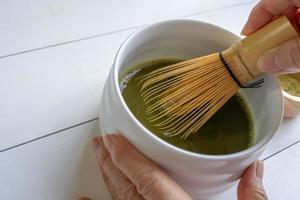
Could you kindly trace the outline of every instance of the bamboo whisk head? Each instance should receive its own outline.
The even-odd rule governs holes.
[[[195,132],[218,110],[237,92],[239,88],[262,73],[256,66],[257,58],[267,51],[285,42],[294,38],[299,38],[298,33],[286,17],[282,15],[271,22],[254,33],[233,45],[228,49],[221,53],[217,53],[168,66],[153,71],[145,75],[141,80],[142,85],[141,90],[141,95],[147,105],[146,111],[149,116],[149,120],[163,132],[167,136],[181,135],[181,138],[186,138],[191,134]],[[262,82],[261,80],[245,87],[259,87]]]
[[[237,92],[240,87],[228,72],[220,58],[218,53],[193,59],[168,66],[155,70],[145,75],[141,79],[141,96],[147,105],[146,112],[149,116],[148,120],[156,126],[164,135],[169,136],[181,135],[182,140],[186,138],[191,134],[195,132],[218,110]],[[223,54],[224,58],[230,62],[229,55]],[[227,63],[231,65],[235,63]]]

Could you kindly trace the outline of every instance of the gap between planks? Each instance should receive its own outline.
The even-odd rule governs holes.
[[[21,146],[37,141],[56,134],[62,133],[67,130],[75,128],[79,126],[93,122],[99,119],[98,117],[96,118],[94,118],[77,124],[61,129],[58,130],[47,134],[30,140],[26,141],[16,145],[14,145],[10,147],[5,148],[0,150],[0,154],[4,152]]]

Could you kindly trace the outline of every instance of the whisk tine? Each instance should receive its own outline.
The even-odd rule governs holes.
[[[156,125],[160,127],[160,130],[164,131],[166,130],[173,135],[173,132],[177,130],[178,135],[179,134],[183,133],[184,130],[187,130],[188,133],[192,131],[196,131],[195,128],[196,127],[195,123],[201,119],[205,118],[205,114],[211,107],[211,105],[207,104],[207,103],[203,105],[200,110],[195,110],[191,112],[186,115],[179,118],[178,118],[172,122],[172,119],[170,119],[170,118],[165,121],[161,122]],[[223,88],[221,87],[217,89],[220,91],[221,90],[222,92]],[[195,99],[195,103],[197,103],[197,100],[200,101],[198,100],[200,99]],[[202,99],[205,101],[208,99]],[[170,122],[171,120],[171,123],[168,122]],[[163,126],[166,125],[168,126]]]
[[[148,73],[147,75],[151,75],[157,73],[155,72],[160,72],[162,71],[167,72],[169,69],[172,70],[179,68],[183,67],[181,66],[185,66],[195,63],[196,63],[202,58],[193,58],[195,59],[191,59],[186,61],[181,62],[179,66],[177,63],[170,65],[167,66],[159,69],[157,69],[153,71]]]
[[[159,93],[161,91],[167,88],[168,87],[162,87],[160,88],[161,85],[165,86],[169,86],[173,84],[174,86],[174,82],[178,81],[180,84],[180,79],[179,77],[176,81],[175,79],[167,80],[165,82],[166,84],[164,85],[164,82],[159,83],[159,84],[153,86],[146,89],[141,88],[141,96],[146,100],[148,96],[150,96],[153,94]],[[199,80],[199,77],[205,76],[206,75],[208,77],[204,77],[202,80],[201,78],[202,82],[208,80],[213,76],[217,75],[217,74],[220,69],[218,69],[213,72],[214,73],[208,74],[202,74],[197,76],[197,73],[193,73],[191,76],[187,75],[185,76],[189,78],[189,79],[185,81],[188,82],[192,83],[195,81]],[[183,87],[179,84],[175,85],[172,89],[175,90],[179,87]],[[162,92],[160,96],[164,96],[164,92],[163,94]],[[199,83],[196,83],[193,85],[197,84]],[[177,91],[178,93],[181,91]],[[193,79],[196,78],[195,80]],[[171,96],[170,97],[171,99]]]
[[[184,86],[176,91],[178,93],[180,93],[178,98],[178,95],[176,98],[176,93],[169,95],[161,100],[162,103],[167,102],[173,99],[180,99],[179,100],[175,102],[179,105],[178,106],[184,105],[186,103],[191,99],[198,97],[201,93],[203,93],[210,88],[214,86],[213,85],[209,86],[210,85],[206,85],[202,87],[198,87],[204,82],[200,80],[191,80],[191,83],[186,84],[186,86]],[[186,91],[194,91],[190,93],[185,92]],[[215,77],[215,79],[219,78],[223,78],[218,75],[220,77]],[[183,95],[180,94],[184,94],[185,98],[181,98]],[[209,75],[208,77],[205,78],[209,78]]]
[[[219,108],[223,106],[226,102],[240,87],[236,84],[220,60],[217,53],[207,56],[198,58],[175,64],[155,70],[146,74],[140,79],[141,87],[141,96],[147,105],[146,112],[148,116],[148,120],[160,131],[167,136],[181,135],[180,138],[185,139],[191,134],[197,131]],[[227,54],[223,56],[226,59]]]
[[[150,88],[141,88],[141,97],[145,99],[152,94],[155,94],[167,88],[171,85],[175,83],[175,82],[179,80],[174,79],[166,80],[166,84],[162,83],[157,84]]]
[[[176,131],[177,127],[183,127],[182,126],[187,124],[185,122],[186,118],[193,116],[195,113],[200,112],[201,112],[201,110],[205,109],[205,104],[204,107],[199,111],[200,110],[195,110],[187,114],[187,116],[185,116],[185,115],[178,118],[174,121],[171,123],[169,124],[167,123],[173,120],[169,119],[165,121],[158,124],[156,125],[161,127],[161,130],[165,130],[168,129],[168,131],[173,131],[175,129]],[[179,131],[178,131],[179,134],[181,132]],[[193,118],[189,118],[189,120],[191,119]],[[180,130],[182,129],[180,128],[180,129],[178,128]],[[166,126],[163,125],[168,125]]]
[[[202,109],[195,112],[191,116],[187,116],[185,120],[185,123],[182,124],[185,126],[181,126],[177,131],[179,130],[180,134],[181,133],[185,135],[182,135],[182,139],[183,138],[193,132],[195,132],[199,129],[197,128],[198,124],[202,125],[207,121],[204,121],[209,112],[212,107],[213,103],[209,104],[204,105]]]
[[[210,116],[223,106],[227,101],[228,100],[235,94],[231,92],[229,92],[229,93],[213,106],[211,108],[206,114],[202,116],[200,120],[195,121],[195,122],[192,127],[183,134],[182,139],[186,139],[191,132],[197,130],[207,122]]]
[[[198,63],[196,62],[193,62],[189,63],[177,65],[179,64],[175,65],[167,66],[165,70],[165,68],[158,69],[151,72],[147,74],[144,78],[149,79],[151,80],[152,78],[158,76],[156,75],[160,75],[164,74],[166,76],[171,76],[175,74],[178,76],[181,73],[187,72],[191,70],[195,70],[195,66],[193,65],[198,65]],[[166,78],[163,76],[158,77],[162,79]]]

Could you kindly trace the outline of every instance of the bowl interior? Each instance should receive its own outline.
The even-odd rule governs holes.
[[[117,56],[115,63],[115,81],[130,67],[145,61],[162,58],[173,58],[186,59],[208,54],[226,49],[239,39],[236,35],[216,26],[196,21],[186,20],[174,20],[163,22],[150,26],[135,33],[128,38],[122,46]],[[265,82],[262,88],[254,89],[243,89],[239,92],[245,97],[254,118],[256,133],[256,144],[264,145],[268,141],[269,141],[279,127],[282,118],[283,108],[282,95],[278,84],[274,78],[269,76],[264,76]]]
[[[300,104],[300,96],[296,96],[288,92],[283,90],[283,93],[285,97],[292,100],[296,102],[299,102]],[[290,75],[299,82],[300,82],[300,73],[295,73],[293,74]],[[279,75],[282,76],[291,76],[289,75]],[[280,80],[279,81],[280,83]]]

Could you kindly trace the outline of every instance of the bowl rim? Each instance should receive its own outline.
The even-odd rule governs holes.
[[[289,93],[282,89],[283,96],[295,102],[300,103],[300,96],[296,96]]]
[[[145,134],[152,138],[155,142],[165,146],[172,151],[176,152],[178,155],[192,157],[198,159],[204,159],[206,160],[217,161],[234,160],[239,159],[248,155],[254,154],[261,149],[265,147],[275,134],[279,127],[282,121],[283,115],[283,96],[280,91],[280,102],[281,106],[279,111],[281,114],[275,119],[279,122],[269,131],[269,133],[263,137],[260,141],[251,147],[241,151],[233,153],[221,155],[212,155],[193,152],[186,150],[180,148],[165,141],[154,134],[143,125],[133,114],[128,107],[121,93],[119,85],[119,73],[121,65],[121,56],[125,50],[126,46],[130,44],[134,38],[138,36],[144,32],[155,27],[160,26],[164,26],[173,24],[188,23],[193,24],[199,26],[209,26],[217,30],[230,35],[238,38],[236,39],[240,39],[240,37],[233,33],[223,28],[209,23],[196,20],[186,19],[175,19],[171,20],[167,20],[151,24],[140,28],[127,37],[121,45],[118,50],[114,60],[113,65],[112,74],[113,86],[117,94],[117,97],[126,111],[129,116]],[[277,81],[275,77],[271,76],[271,78],[274,82],[275,86],[280,90],[279,82]]]

